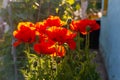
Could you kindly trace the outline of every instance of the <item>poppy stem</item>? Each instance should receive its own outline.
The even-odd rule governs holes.
[[[38,56],[38,62],[39,66],[38,69],[38,73],[39,77],[38,75],[37,80],[40,78],[41,80],[42,78],[42,76],[40,76],[42,71],[41,65],[42,67],[41,60],[41,56],[42,55]]]
[[[50,62],[51,67],[51,80],[54,80],[54,76],[53,65],[53,56],[50,60],[52,61],[50,61],[51,63]]]
[[[85,48],[86,58],[89,59],[89,46],[90,38],[90,34],[91,33],[87,32],[86,39]]]
[[[80,47],[80,33],[77,33],[77,46],[79,53],[80,51],[81,48]]]
[[[25,44],[26,46],[27,53],[26,51],[28,62],[28,72],[31,73],[31,69],[30,56],[30,48],[28,43]]]

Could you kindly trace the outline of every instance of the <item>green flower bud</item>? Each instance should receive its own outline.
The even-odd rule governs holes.
[[[86,29],[87,32],[89,32],[91,28],[89,27],[91,26],[87,26]]]
[[[67,21],[67,24],[70,24],[72,21],[73,20],[69,18]]]

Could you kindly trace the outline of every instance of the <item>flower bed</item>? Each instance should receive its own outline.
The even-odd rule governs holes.
[[[50,16],[46,19],[42,21],[44,22],[38,22],[34,23],[30,22],[20,22],[17,27],[17,31],[16,29],[13,33],[13,35],[16,39],[16,40],[13,45],[14,47],[18,47],[22,46],[24,50],[20,49],[24,52],[20,53],[25,55],[23,56],[26,57],[22,60],[24,65],[20,68],[20,70],[24,76],[25,80],[100,80],[99,74],[96,71],[96,64],[92,62],[92,60],[95,56],[95,54],[91,54],[89,50],[89,44],[90,32],[97,30],[100,28],[98,24],[97,24],[95,20],[83,19],[85,20],[79,20],[75,21],[70,19],[66,22],[62,21],[58,16]],[[84,39],[79,35],[81,34],[85,35],[86,38]],[[85,46],[81,48],[80,44],[84,44]],[[82,42],[85,41],[85,44]]]

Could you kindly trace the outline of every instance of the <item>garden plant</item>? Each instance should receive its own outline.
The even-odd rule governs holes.
[[[15,73],[11,71],[14,63],[12,61],[10,53],[11,51],[11,46],[15,48],[16,50],[16,54],[17,58],[15,64],[17,65],[18,75],[18,80],[100,80],[100,76],[96,70],[97,64],[93,62],[93,58],[94,59],[96,55],[95,53],[91,53],[89,46],[90,46],[90,32],[94,31],[99,29],[100,27],[96,22],[95,20],[91,20],[87,18],[82,20],[78,16],[76,20],[75,19],[76,15],[74,15],[74,11],[79,10],[80,8],[80,2],[76,0],[45,0],[24,0],[21,2],[11,2],[9,3],[9,7],[6,8],[8,9],[3,9],[2,13],[1,14],[8,23],[10,26],[10,31],[5,38],[5,41],[7,38],[9,45],[8,50],[2,52],[5,56],[5,54],[9,55],[11,63],[9,63],[10,65],[10,76],[14,73],[15,75]],[[14,76],[12,79],[8,78],[8,74],[7,71],[5,76],[3,73],[0,76],[3,76],[0,79],[13,80]],[[11,40],[15,40],[15,42],[11,44]],[[82,37],[84,36],[85,38]],[[3,45],[5,44],[4,42]]]
[[[97,24],[95,20],[90,20],[86,19],[82,20],[77,20],[77,21],[69,19],[66,23],[63,21],[57,16],[51,16],[41,22],[36,22],[35,24],[31,22],[20,22],[17,27],[17,31],[16,29],[13,33],[13,35],[16,39],[16,40],[13,45],[15,47],[20,47],[18,46],[22,44],[22,47],[24,47],[22,51],[24,51],[25,52],[21,53],[25,55],[25,59],[23,61],[24,65],[25,64],[20,70],[24,76],[25,80],[82,80],[99,80],[99,76],[97,72],[96,71],[96,64],[91,61],[93,60],[95,55],[90,53],[89,48],[89,33],[95,30],[97,30],[99,29],[99,25]],[[85,43],[85,48],[81,49],[80,44],[82,43],[81,40],[80,34],[82,34],[86,36]]]

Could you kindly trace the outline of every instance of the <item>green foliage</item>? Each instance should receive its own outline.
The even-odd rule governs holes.
[[[95,54],[93,53],[89,53],[89,57],[87,58],[85,54],[86,53],[82,51],[78,52],[73,52],[71,51],[67,54],[69,55],[66,55],[61,64],[59,64],[58,68],[58,72],[57,79],[55,80],[71,80],[69,79],[74,80],[101,80],[100,76],[99,75],[96,70],[97,65],[95,65],[97,64],[92,62],[92,61],[95,57]]]
[[[23,53],[27,56],[25,58],[24,56],[23,63],[22,61],[19,65],[24,63],[26,65],[22,66],[19,67],[20,71],[23,75],[25,80],[44,80],[42,79],[49,80],[54,80],[54,79],[56,75],[56,64],[53,59],[49,56],[43,55],[42,56],[31,53],[30,53],[27,51],[26,51]]]
[[[29,0],[24,0],[21,2],[12,2],[8,4],[11,6],[11,14],[12,13],[10,21],[11,19],[15,27],[20,21],[29,21],[33,22],[40,21],[45,19],[50,15],[57,15],[61,17],[61,19],[66,20],[71,17],[72,18],[74,18],[74,14],[73,13],[74,11],[79,9],[80,7],[80,2],[75,2],[75,0],[59,0],[61,1],[57,0],[31,0],[33,1]],[[6,21],[9,23],[9,15],[8,8],[10,8],[10,7],[5,8],[7,9],[2,9],[0,15],[3,16],[3,17],[5,20]]]
[[[75,0],[67,0],[65,1],[72,5],[73,3],[74,5]]]
[[[14,78],[14,74],[13,65],[13,61],[11,51],[11,45],[12,47],[11,42],[11,35],[8,33],[7,32],[4,36],[4,40],[0,42],[1,46],[0,44],[0,80],[13,80]]]
[[[91,9],[93,13],[94,11],[95,13],[101,10],[101,1],[94,0],[89,2],[87,12],[90,13],[91,13]]]
[[[92,61],[95,57],[96,55],[93,53],[87,53],[81,50],[82,51],[72,51],[68,50],[66,56],[63,58],[56,57],[52,57],[48,55],[39,55],[32,53],[28,52],[30,51],[28,50],[23,53],[24,54],[25,54],[21,60],[18,61],[22,61],[17,65],[20,65],[19,69],[22,74],[23,75],[25,80],[44,80],[42,79],[49,80],[101,80],[99,75],[96,71],[96,67],[97,67],[96,63],[95,63]],[[22,63],[22,67],[21,65]]]
[[[41,6],[40,9],[40,15],[39,13],[40,17],[39,16],[40,19],[38,20],[44,20],[45,19],[50,15],[56,15],[56,8],[60,6],[59,5],[61,1],[57,0],[42,0]]]
[[[74,19],[75,15],[74,16],[74,11],[78,10],[79,8],[80,10],[80,2],[76,2],[75,0],[62,0],[62,2],[61,2],[59,7],[58,8],[58,14],[57,12],[58,16],[60,16],[63,20],[67,21],[66,20],[70,18]]]

